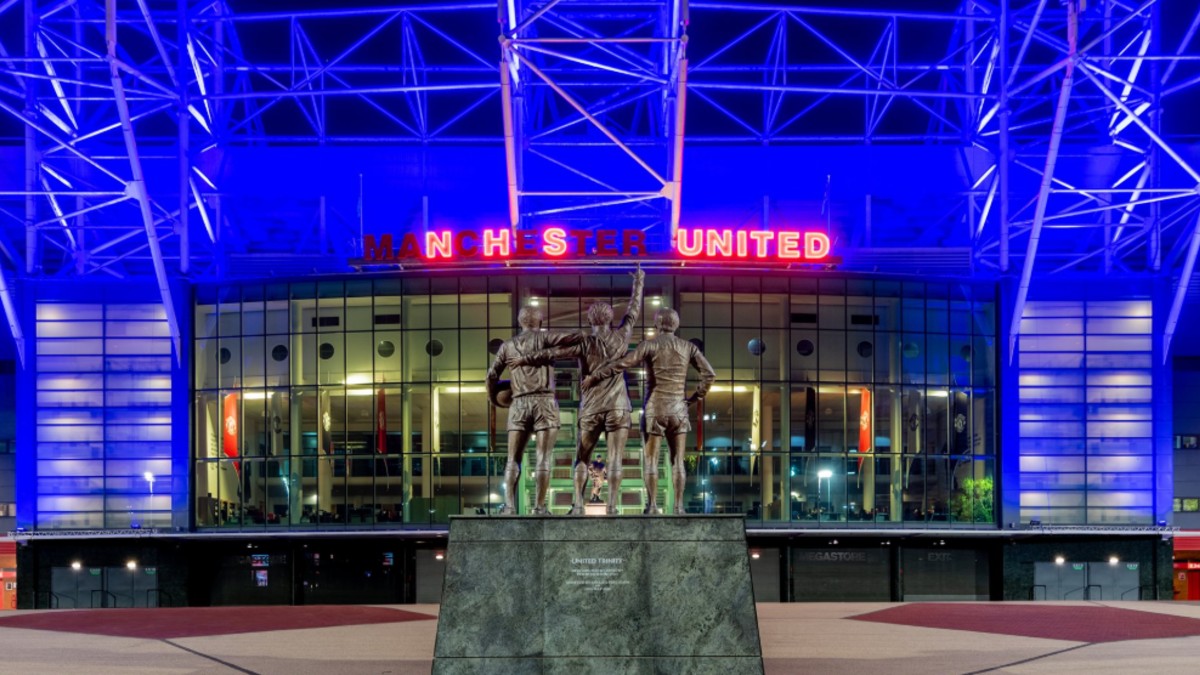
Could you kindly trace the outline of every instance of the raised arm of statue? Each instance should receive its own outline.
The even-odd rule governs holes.
[[[623,317],[619,325],[619,329],[623,332],[626,340],[628,341],[637,322],[640,315],[643,297],[645,273],[639,267],[633,274],[634,280],[633,289]]]
[[[690,360],[691,366],[695,368],[700,375],[700,381],[695,392],[688,399],[689,403],[701,400],[705,397],[716,378],[715,372],[711,365],[700,350],[697,348],[692,350],[692,355]]]

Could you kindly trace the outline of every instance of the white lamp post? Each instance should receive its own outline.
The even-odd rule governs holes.
[[[826,469],[818,470],[818,507],[819,507],[821,480],[827,480],[828,492],[830,504],[830,510],[832,513],[832,492],[831,479],[833,474],[832,470]],[[821,509],[818,508],[818,515],[819,517]]]

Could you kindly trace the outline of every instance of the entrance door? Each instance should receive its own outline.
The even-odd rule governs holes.
[[[1088,582],[1089,587],[1088,600],[1139,600],[1139,563],[1090,563],[1089,567]]]
[[[1087,587],[1087,563],[1068,563],[1058,564],[1054,562],[1036,562],[1035,567],[1035,579],[1032,600],[1079,600],[1086,599]]]
[[[51,608],[89,608],[93,606],[107,606],[101,604],[100,594],[102,587],[102,569],[82,567],[78,569],[67,567],[52,567],[51,572],[51,595],[46,605]],[[96,595],[96,605],[91,604],[94,591]]]
[[[1139,563],[1067,563],[1037,562],[1035,566],[1035,583],[1032,596],[1033,600],[1139,600]]]

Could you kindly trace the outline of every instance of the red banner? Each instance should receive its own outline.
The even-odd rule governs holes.
[[[861,391],[858,448],[859,457],[858,466],[860,471],[867,454],[873,451],[873,444],[872,404],[870,391],[864,387]]]
[[[239,409],[238,405],[239,395],[234,392],[225,396],[223,402],[222,435],[223,439],[222,446],[223,452],[227,457],[236,459],[239,455]],[[233,464],[236,471],[240,471],[240,462],[236,461]]]
[[[376,414],[377,422],[377,453],[382,454],[387,454],[387,414],[385,390],[380,388],[377,395],[377,410]]]

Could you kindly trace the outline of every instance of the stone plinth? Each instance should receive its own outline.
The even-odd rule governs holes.
[[[433,673],[440,675],[464,673],[604,673],[718,673],[725,675],[762,672],[761,648],[741,516],[606,516],[602,517],[452,517]]]

